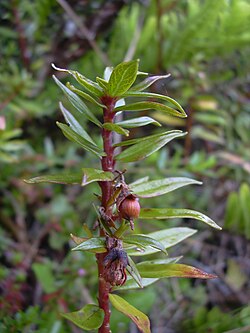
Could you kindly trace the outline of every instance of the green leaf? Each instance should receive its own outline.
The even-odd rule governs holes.
[[[108,123],[110,122],[106,123],[105,123],[101,126],[104,126],[102,127],[110,131],[113,131],[117,133],[122,135],[129,136],[129,131],[124,129],[120,126],[116,124],[112,123]]]
[[[107,172],[102,170],[90,168],[83,168],[82,171],[83,171],[83,175],[81,185],[84,186],[92,182],[99,181],[112,181],[114,178],[114,176],[112,172]]]
[[[146,89],[156,82],[156,81],[170,77],[171,74],[165,74],[167,75],[154,76],[148,77],[144,80],[132,87],[131,88],[129,92],[134,91],[136,92],[141,91]]]
[[[59,86],[70,102],[80,113],[85,115],[87,119],[88,119],[94,123],[98,126],[101,127],[101,123],[100,122],[92,113],[81,99],[73,92],[63,84],[53,75],[53,78],[58,86]]]
[[[154,232],[148,234],[147,236],[156,240],[157,241],[161,242],[165,249],[169,248],[177,244],[196,233],[197,231],[193,229],[189,228],[186,228],[179,227],[175,228],[171,228]],[[138,250],[135,246],[133,247],[127,247],[126,251],[128,255],[133,256],[142,256],[152,254],[158,252],[159,250],[151,248],[144,249],[144,251]]]
[[[180,104],[175,100],[172,98],[171,97],[159,94],[152,93],[146,92],[134,92],[128,91],[127,93],[122,96],[123,97],[138,97],[147,98],[160,99],[168,102],[175,106],[178,111],[174,110],[176,109],[171,109],[172,116],[173,115],[183,118],[187,117],[187,116],[184,110]],[[173,111],[174,113],[174,114],[172,113]],[[159,110],[162,111],[164,110]]]
[[[106,91],[108,86],[108,82],[104,79],[99,77],[96,77],[96,80],[100,87],[103,88],[104,91]]]
[[[110,78],[108,82],[107,90],[107,94],[110,96],[115,97],[121,96],[123,94],[129,89],[136,79],[139,61],[140,60],[133,60],[128,62],[124,62],[116,66],[112,72]]]
[[[142,277],[147,278],[157,278],[176,277],[195,278],[208,279],[215,278],[218,276],[204,272],[201,270],[191,266],[180,264],[153,264],[145,262],[146,263],[141,263],[140,265],[136,265]]]
[[[125,284],[121,286],[116,286],[112,288],[112,291],[119,290],[117,291],[124,290],[129,290],[141,288],[138,285],[132,277],[128,277],[128,278]],[[158,281],[160,279],[158,278],[141,278],[141,282],[142,288],[144,288]]]
[[[24,181],[29,184],[42,183],[48,183],[67,184],[81,184],[82,180],[82,174],[80,173],[70,174],[62,173],[64,174],[46,175],[40,176],[29,179]]]
[[[168,178],[157,180],[150,181],[146,182],[140,184],[130,185],[130,189],[138,196],[142,198],[148,198],[162,195],[175,190],[184,186],[186,186],[192,184],[196,184],[200,185],[202,183],[193,179],[182,177],[171,177],[173,178]]]
[[[114,112],[125,111],[137,111],[154,110],[163,112],[169,115],[185,118],[186,116],[172,108],[164,104],[163,104],[156,102],[146,101],[142,101],[144,102],[138,102],[131,104],[127,104],[123,106],[118,107],[114,109]]]
[[[102,108],[106,108],[106,106],[98,102],[98,101],[88,94],[78,89],[73,85],[68,82],[66,84],[67,89],[68,88],[75,93],[85,99],[92,103],[97,105],[98,106]]]
[[[159,241],[154,239],[147,235],[148,236],[141,234],[133,234],[123,238],[123,242],[128,244],[132,244],[135,245],[140,248],[144,249],[149,247],[155,249],[159,250],[165,253],[166,253],[166,251],[164,245]]]
[[[140,280],[140,284],[142,285],[138,285],[138,284],[133,278],[129,277],[128,278],[126,282],[123,286],[115,287],[112,288],[112,290],[128,290],[142,288],[146,287],[158,281],[160,279],[158,278],[141,278]],[[136,265],[136,269],[138,270],[138,267],[141,265],[149,265],[149,264],[153,265],[158,264],[166,264],[175,263],[182,258],[181,256],[179,257],[172,258],[158,259],[149,261],[145,261],[140,263]],[[153,268],[155,266],[151,266],[153,270]],[[139,270],[138,273],[139,275]]]
[[[147,316],[143,313],[130,304],[122,298],[120,296],[113,294],[109,294],[109,299],[112,304],[117,310],[125,315],[131,319],[137,326],[140,331],[144,333],[151,333],[150,326],[150,322]]]
[[[129,184],[129,187],[131,187],[135,185],[139,185],[140,184],[148,181],[149,177],[150,176],[148,176],[140,178]]]
[[[59,106],[60,108],[65,120],[74,131],[85,139],[92,144],[95,145],[95,143],[85,130],[83,128],[74,116],[65,108],[61,102],[60,101]]]
[[[132,128],[144,126],[150,124],[156,125],[157,126],[161,126],[161,124],[152,118],[150,117],[144,116],[146,117],[140,117],[127,120],[115,123],[118,125],[127,128]]]
[[[144,208],[146,209],[141,209],[139,218],[144,219],[159,219],[180,218],[189,218],[196,219],[205,223],[217,229],[221,230],[222,228],[219,226],[211,219],[205,215],[199,212],[193,210],[185,209],[165,208],[161,209],[155,208]]]
[[[56,70],[63,72],[65,72],[73,76],[77,81],[79,83],[87,90],[93,94],[97,96],[101,96],[102,94],[102,89],[94,82],[84,76],[76,71],[63,69],[57,67],[53,64],[52,63],[52,67]]]
[[[183,135],[186,135],[186,131],[184,134],[182,131],[178,130],[173,130],[171,131],[165,132],[152,135],[145,137],[144,137],[123,141],[119,143],[114,144],[115,147],[123,146],[127,146],[139,143],[143,141],[153,140],[158,138],[158,137],[166,134],[177,133],[183,133]]]
[[[93,304],[88,304],[81,309],[77,311],[69,313],[61,313],[61,315],[65,318],[69,320],[79,327],[86,330],[92,330],[97,329],[102,325],[104,318],[104,310]]]
[[[128,264],[126,268],[129,273],[136,283],[140,288],[144,288],[143,287],[140,274],[139,273],[135,263],[134,262],[131,257],[128,256]]]
[[[93,237],[81,243],[72,249],[72,251],[77,251],[79,250],[84,251],[88,251],[96,253],[103,253],[107,251],[106,247],[106,243],[105,238],[99,237]]]
[[[65,137],[71,141],[77,143],[83,148],[88,151],[93,153],[99,157],[104,156],[105,154],[102,150],[95,145],[92,144],[84,138],[70,128],[68,125],[57,122],[56,121],[57,126],[61,129]]]
[[[126,149],[121,153],[116,156],[115,159],[120,161],[123,162],[132,162],[141,160],[145,158],[161,148],[169,142],[175,138],[184,136],[186,134],[181,131],[175,131],[163,132],[163,133],[142,138],[139,142],[133,145],[133,146]],[[133,140],[129,140],[127,141],[131,141]]]

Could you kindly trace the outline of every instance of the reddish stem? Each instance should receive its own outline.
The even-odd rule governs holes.
[[[103,261],[107,253],[96,254],[98,267],[99,285],[99,293],[98,298],[99,306],[103,309],[105,314],[103,323],[98,332],[101,333],[111,333],[110,326],[110,315],[111,313],[109,307],[109,294],[111,287],[109,283],[104,280],[103,275],[103,269],[104,271]],[[114,172],[115,163],[114,156],[113,139],[113,135],[112,131],[107,130],[103,128],[102,133],[104,151],[107,155],[103,157],[101,162],[103,171],[107,171]],[[107,181],[105,182],[100,182],[100,186],[102,191],[102,206],[104,207],[106,215],[112,217],[112,210],[107,207],[107,203],[112,195],[113,190],[112,181]],[[101,100],[103,104],[108,108],[103,108],[103,115],[104,123],[110,122],[111,123],[113,122],[115,114],[113,111],[116,101],[116,99],[108,96],[103,96]],[[100,236],[105,236],[105,232],[101,228],[100,232]]]

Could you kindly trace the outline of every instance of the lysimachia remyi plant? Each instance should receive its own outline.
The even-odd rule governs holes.
[[[158,80],[166,78],[167,76],[150,76],[146,73],[138,72],[138,60],[121,63],[114,68],[108,80],[97,77],[96,82],[92,81],[76,71],[57,68],[53,68],[71,74],[80,86],[82,90],[68,83],[64,85],[54,76],[53,78],[80,116],[84,117],[99,127],[103,142],[102,148],[96,143],[77,120],[73,112],[68,111],[60,102],[60,108],[67,124],[57,123],[65,136],[89,152],[93,153],[100,161],[101,169],[85,168],[76,174],[62,174],[42,176],[30,179],[29,183],[50,182],[64,184],[78,184],[85,186],[92,182],[97,182],[101,188],[100,203],[97,211],[98,217],[98,235],[94,235],[89,229],[87,238],[82,238],[71,235],[77,246],[72,250],[94,252],[97,260],[99,278],[98,305],[90,304],[75,312],[63,314],[67,318],[85,330],[99,329],[99,333],[110,333],[110,318],[109,301],[118,310],[133,320],[139,329],[146,333],[150,332],[150,323],[147,316],[135,308],[116,293],[122,290],[140,288],[147,286],[165,277],[186,277],[207,279],[215,277],[196,268],[182,264],[176,262],[181,258],[171,258],[167,257],[166,249],[194,234],[196,230],[184,227],[170,228],[146,234],[135,234],[134,229],[135,220],[182,218],[190,218],[199,220],[215,228],[220,229],[218,225],[208,217],[201,213],[188,209],[156,208],[140,208],[139,198],[150,198],[162,195],[189,184],[201,184],[198,181],[183,177],[167,178],[156,180],[150,180],[146,177],[136,180],[130,184],[126,184],[124,172],[119,170],[124,163],[136,162],[144,159],[164,146],[173,139],[185,136],[183,132],[178,130],[162,131],[156,134],[134,139],[123,140],[114,144],[114,132],[127,138],[129,134],[129,129],[150,124],[161,126],[159,122],[150,117],[146,116],[117,121],[117,114],[123,112],[130,113],[148,110],[157,110],[169,115],[183,118],[187,116],[178,102],[167,96],[149,92],[142,92]],[[160,251],[165,254],[167,258],[142,262],[135,264],[131,257],[149,255]],[[99,111],[100,118],[93,113],[82,100],[90,101]],[[133,85],[138,77],[147,76],[142,81]],[[128,97],[130,101],[137,97],[137,102],[127,103]]]

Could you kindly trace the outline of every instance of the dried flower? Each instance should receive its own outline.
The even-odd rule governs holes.
[[[108,252],[108,253],[105,258],[103,263],[104,265],[103,278],[113,286],[119,286],[123,285],[126,281],[127,277],[126,272],[126,267],[128,264],[128,260],[126,252],[124,251],[122,246],[122,242],[120,239],[112,238],[108,237],[106,241]]]

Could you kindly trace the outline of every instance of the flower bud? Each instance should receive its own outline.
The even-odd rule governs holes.
[[[138,199],[133,195],[129,195],[123,200],[119,206],[119,212],[121,217],[129,221],[139,217],[140,211],[140,205]]]

